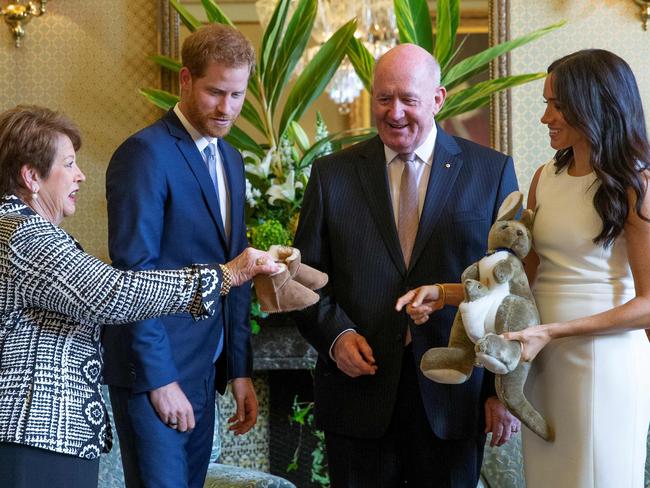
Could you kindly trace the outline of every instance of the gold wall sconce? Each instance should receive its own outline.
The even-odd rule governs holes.
[[[44,14],[46,10],[47,0],[30,1],[26,2],[23,0],[18,0],[8,4],[0,10],[0,16],[4,17],[5,22],[9,25],[13,34],[15,41],[15,46],[20,47],[22,39],[25,35],[25,31],[24,26],[34,17],[38,17]]]
[[[650,0],[634,0],[636,4],[638,4],[640,8],[640,14],[641,20],[643,24],[643,29],[647,31],[648,29],[648,24],[650,17]]]

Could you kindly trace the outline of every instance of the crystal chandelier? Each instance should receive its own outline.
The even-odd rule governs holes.
[[[306,50],[306,57],[305,64],[314,56],[320,46],[330,38],[336,30],[352,18],[357,18],[357,29],[354,36],[363,42],[366,47],[376,59],[397,44],[398,34],[393,4],[393,0],[358,0],[353,2],[338,0],[318,0],[318,11],[311,37],[317,45]],[[346,56],[325,90],[331,99],[337,104],[340,113],[345,114],[350,112],[350,105],[360,94],[364,87]],[[278,0],[257,0],[256,8],[261,24],[267,25]],[[300,72],[301,66],[298,66],[296,71]]]

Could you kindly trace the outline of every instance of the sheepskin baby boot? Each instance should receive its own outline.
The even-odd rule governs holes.
[[[253,279],[255,291],[262,311],[267,313],[288,312],[303,309],[316,303],[319,299],[319,295],[300,283],[292,279],[288,266],[283,263],[279,263],[281,270],[271,275],[258,275]]]
[[[320,271],[301,262],[301,255],[299,249],[287,246],[277,245],[272,245],[268,252],[274,259],[278,263],[282,263],[286,264],[293,279],[311,290],[317,290],[325,286],[328,280],[328,275]]]

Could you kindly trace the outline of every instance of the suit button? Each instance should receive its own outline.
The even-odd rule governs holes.
[[[395,338],[397,342],[401,342],[403,341],[402,336],[402,335],[403,334],[399,333],[397,334],[396,334]]]

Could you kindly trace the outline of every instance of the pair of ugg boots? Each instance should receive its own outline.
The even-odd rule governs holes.
[[[271,275],[257,275],[254,279],[254,288],[262,311],[268,313],[287,312],[303,309],[318,302],[320,296],[313,291],[322,288],[328,281],[327,275],[301,262],[300,250],[292,247],[275,245],[270,248],[268,252],[280,266],[281,270]]]

